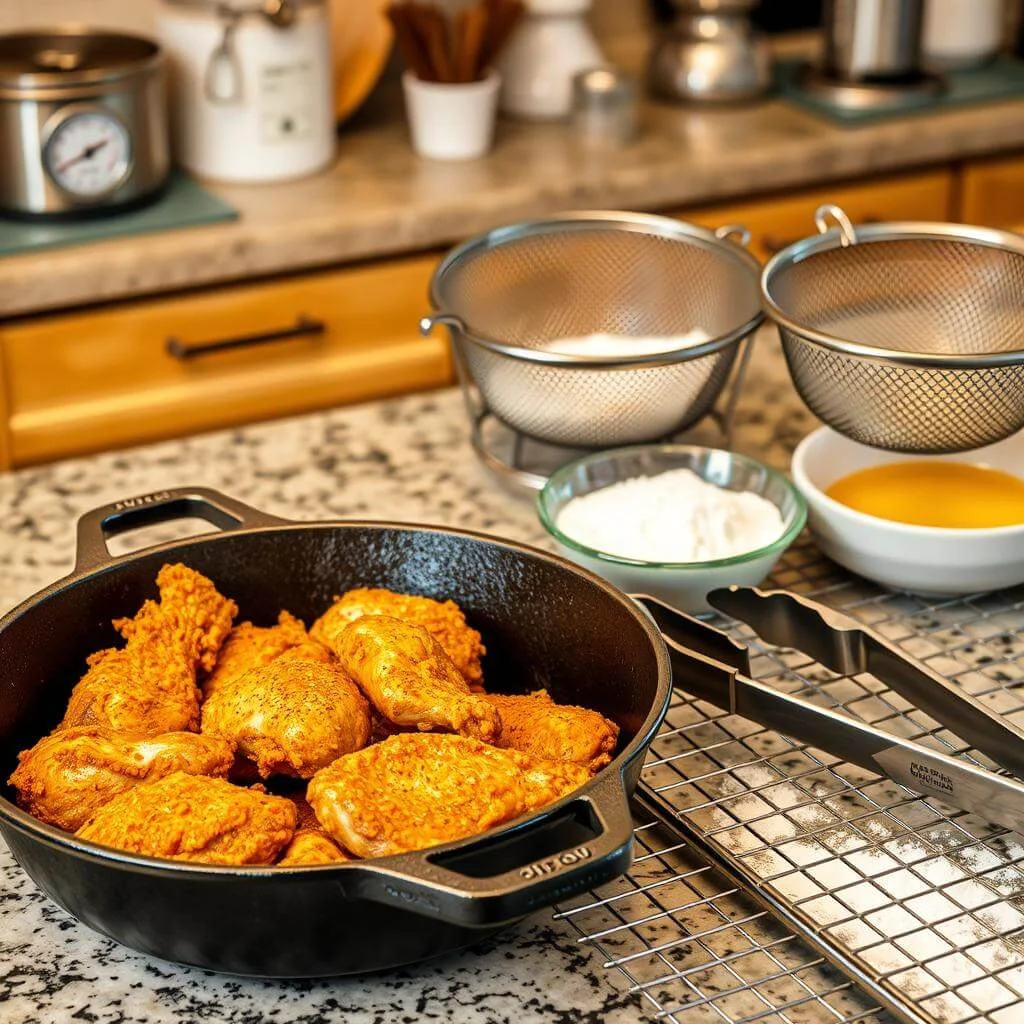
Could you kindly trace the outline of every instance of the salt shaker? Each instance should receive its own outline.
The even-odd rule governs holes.
[[[581,71],[572,77],[572,123],[574,132],[580,143],[589,148],[613,148],[627,144],[637,134],[638,112],[638,89],[636,80],[630,75],[612,67],[598,67]]]

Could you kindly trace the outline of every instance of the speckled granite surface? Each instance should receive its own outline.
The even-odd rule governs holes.
[[[47,1024],[76,1020],[102,1024],[210,1021],[225,1024],[425,1021],[616,1024],[640,1018],[640,1005],[563,924],[545,913],[472,950],[436,962],[378,977],[298,983],[269,983],[216,976],[142,957],[80,926],[37,891],[4,849],[0,849],[0,1023]],[[298,519],[372,517],[463,526],[544,543],[529,500],[504,491],[471,457],[459,395],[445,391],[49,466],[0,477],[0,609],[6,609],[72,568],[75,517],[98,504],[165,487],[200,484],[219,488],[270,512]],[[783,466],[792,443],[812,426],[810,416],[798,408],[772,339],[764,337],[754,362],[736,443],[739,448]]]

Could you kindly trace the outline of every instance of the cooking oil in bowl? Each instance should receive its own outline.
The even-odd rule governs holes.
[[[920,526],[959,529],[972,529],[1024,525],[1024,478],[999,470],[964,462],[941,460],[912,460],[874,466],[843,477],[826,489],[827,496],[857,511],[886,520]]]

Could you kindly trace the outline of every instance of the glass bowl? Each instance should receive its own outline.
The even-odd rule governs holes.
[[[537,503],[539,518],[563,555],[598,574],[627,593],[653,596],[680,610],[699,614],[712,611],[705,598],[711,590],[732,585],[756,586],[762,582],[805,525],[807,510],[803,497],[784,475],[751,458],[715,448],[670,444],[653,444],[620,448],[588,455],[557,470],[539,493]],[[657,475],[680,467],[691,470],[705,481],[729,490],[753,492],[772,502],[780,511],[784,525],[781,535],[771,544],[727,558],[708,561],[667,563],[642,561],[595,550],[564,534],[556,525],[559,512],[570,500],[631,478]]]

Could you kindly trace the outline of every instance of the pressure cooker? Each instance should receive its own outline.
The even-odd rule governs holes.
[[[131,35],[75,27],[0,35],[0,212],[23,217],[72,217],[135,207],[158,196],[168,180],[170,164],[164,60],[161,48],[151,40]]]

